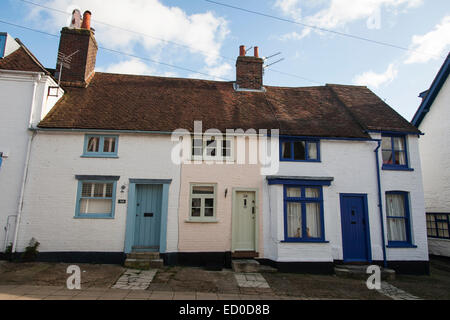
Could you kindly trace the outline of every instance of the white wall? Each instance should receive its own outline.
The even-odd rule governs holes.
[[[41,243],[39,250],[43,252],[65,252],[69,251],[86,252],[123,252],[125,240],[129,179],[172,179],[169,192],[167,243],[167,252],[177,251],[178,233],[177,213],[179,192],[179,167],[172,164],[170,157],[172,146],[169,136],[130,134],[119,134],[118,159],[90,158],[81,158],[85,137],[84,133],[45,132],[39,131],[34,141],[32,151],[29,179],[26,189],[24,210],[19,235],[19,251],[23,250],[33,236]],[[111,220],[93,219],[74,219],[78,182],[75,175],[99,175],[120,176],[117,186],[115,205],[115,218]],[[119,192],[122,185],[128,186],[123,194]],[[127,199],[127,204],[118,204],[119,199]]]
[[[450,213],[450,79],[448,78],[440,91],[433,104],[430,111],[423,120],[420,126],[420,130],[425,134],[420,140],[420,151],[423,168],[423,173],[425,197],[426,211],[433,213]]]
[[[376,161],[374,151],[377,146],[377,142],[362,142],[321,140],[321,163],[305,163],[281,162],[278,175],[285,176],[334,177],[330,187],[323,187],[324,195],[325,240],[330,243],[311,244],[307,243],[280,243],[284,240],[283,195],[283,186],[264,186],[264,238],[266,258],[282,262],[294,261],[303,262],[329,262],[343,259],[340,204],[340,193],[362,193],[368,195],[370,234],[373,260],[383,261],[382,247],[381,228],[378,204],[378,192],[376,170]],[[385,191],[406,191],[410,193],[414,243],[419,248],[407,249],[387,249],[388,260],[428,260],[427,251],[425,222],[420,164],[416,137],[409,135],[408,140],[411,166],[415,171],[381,171],[383,202],[383,208],[385,209],[384,195]],[[378,135],[374,135],[375,140],[382,137]]]
[[[57,85],[52,78],[39,73],[7,71],[0,70],[0,99],[1,103],[0,114],[0,151],[7,154],[8,158],[3,159],[3,163],[0,169],[0,201],[1,205],[0,216],[0,251],[3,251],[4,247],[13,241],[15,222],[15,217],[11,217],[8,238],[5,243],[5,229],[8,217],[17,215],[21,188],[28,145],[28,141],[32,134],[28,129],[31,125],[36,125],[53,107],[63,93],[61,89],[58,97],[47,97],[48,87]]]

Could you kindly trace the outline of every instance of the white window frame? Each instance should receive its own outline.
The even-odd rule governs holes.
[[[216,212],[217,208],[217,184],[199,183],[190,183],[189,210],[189,216],[188,221],[195,222],[217,222]],[[205,199],[210,199],[212,196],[214,200],[213,215],[212,217],[205,217]],[[201,199],[200,217],[192,217],[192,202],[194,198],[197,199]],[[213,187],[214,192],[213,195],[207,194],[201,195],[203,194],[194,195],[192,190],[196,187]]]
[[[201,139],[202,139],[202,154],[201,156],[193,154],[194,144],[194,140],[200,140],[200,138],[195,136],[191,138],[191,149],[190,149],[192,160],[207,161],[234,161],[234,137],[223,137],[221,138],[217,136],[204,135]],[[207,142],[213,137],[216,141],[216,156],[211,156],[207,155]],[[223,141],[231,141],[230,152],[230,156],[222,156],[223,148]]]

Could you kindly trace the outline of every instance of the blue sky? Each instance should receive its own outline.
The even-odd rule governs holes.
[[[406,118],[411,119],[420,103],[418,94],[429,87],[450,49],[450,2],[446,0],[279,0],[258,1],[218,0],[216,1],[335,31],[354,35],[411,49],[403,50],[346,37],[329,32],[319,32],[302,26],[228,8],[202,0],[29,0],[56,10],[49,10],[18,0],[0,0],[0,20],[55,34],[68,23],[73,8],[92,11],[93,26],[100,46],[134,55],[119,54],[100,49],[98,54],[97,71],[169,76],[235,80],[235,59],[238,54],[239,45],[259,46],[261,55],[266,56],[279,52],[285,60],[268,69],[275,69],[265,73],[264,84],[278,86],[310,86],[330,83],[366,85]],[[46,67],[55,67],[58,44],[58,38],[0,23],[0,30],[21,39]],[[166,63],[201,72],[202,74],[170,67],[135,58],[136,56]],[[297,77],[282,74],[276,71],[290,73]]]

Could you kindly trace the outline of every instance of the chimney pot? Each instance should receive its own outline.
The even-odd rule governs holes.
[[[246,56],[246,47],[243,45],[241,45],[240,48],[240,54],[238,55],[242,56]]]
[[[256,46],[254,48],[254,56],[258,58],[259,56],[259,48],[260,47]]]
[[[90,11],[85,11],[83,15],[83,21],[81,27],[83,29],[91,30],[91,16],[92,15]]]

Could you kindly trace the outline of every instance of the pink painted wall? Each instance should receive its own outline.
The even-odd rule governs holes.
[[[232,230],[233,188],[251,188],[257,190],[259,223],[257,227],[259,231],[258,245],[257,246],[260,257],[263,257],[263,242],[262,211],[263,207],[262,196],[262,185],[264,177],[261,174],[260,165],[216,164],[183,164],[181,174],[180,202],[179,209],[179,252],[227,252],[231,251],[232,243]],[[200,183],[217,184],[216,205],[216,213],[217,223],[206,223],[188,222],[189,217],[190,199],[190,184]],[[225,198],[225,190],[229,190]]]

